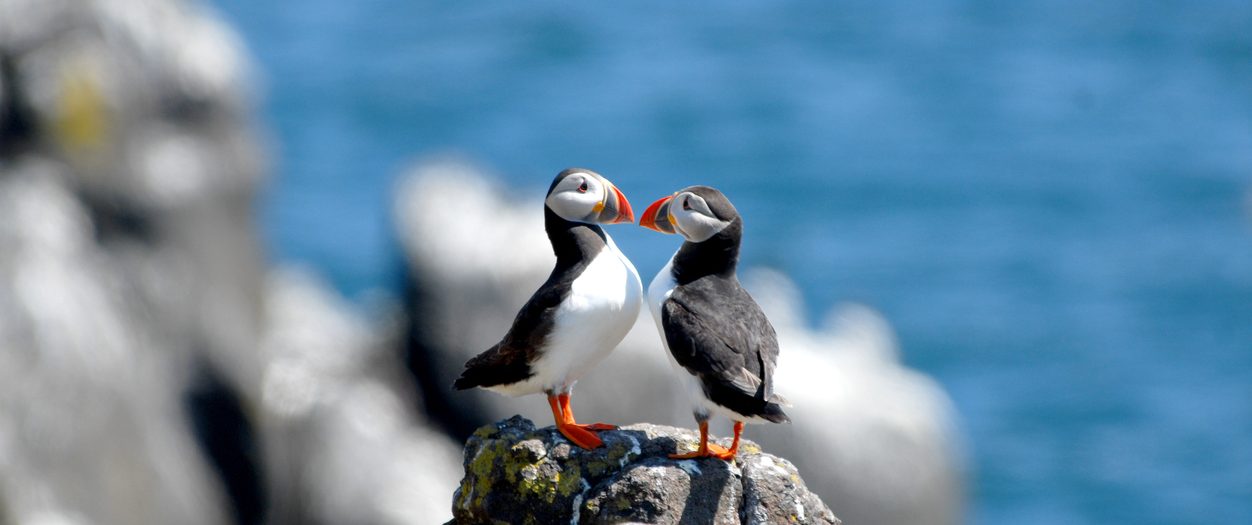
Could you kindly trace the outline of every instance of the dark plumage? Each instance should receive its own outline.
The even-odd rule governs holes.
[[[778,354],[778,346],[774,329],[760,309],[734,278],[727,279],[710,275],[676,287],[668,300],[663,303],[661,321],[669,350],[677,362],[700,381],[705,396],[711,401],[745,417],[758,417],[777,423],[790,421],[774,397],[772,377]]]
[[[773,375],[779,351],[775,330],[757,304],[740,284],[736,275],[743,221],[736,210],[721,192],[706,186],[693,186],[656,201],[642,214],[641,225],[660,232],[681,234],[686,240],[667,265],[654,279],[648,290],[648,300],[668,350],[689,381],[695,381],[701,395],[692,401],[701,432],[700,450],[675,457],[718,457],[726,460],[734,457],[744,421],[765,421],[781,423],[790,421],[773,389]],[[735,442],[728,450],[708,444],[707,421],[712,411],[723,412],[735,421]]]
[[[601,226],[567,221],[545,206],[545,228],[557,259],[556,265],[548,278],[518,312],[511,327],[500,342],[467,362],[461,375],[453,384],[454,388],[462,390],[477,387],[487,387],[523,381],[533,375],[530,364],[539,357],[539,351],[553,329],[556,310],[569,295],[573,283],[601,250],[607,247],[605,235]]]

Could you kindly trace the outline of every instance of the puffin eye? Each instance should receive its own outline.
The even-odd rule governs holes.
[[[577,189],[580,193],[585,193],[587,192],[589,187],[587,182],[588,181],[584,180]]]
[[[683,201],[682,205],[682,209],[685,211],[689,211],[692,209],[690,205],[690,199],[688,198],[684,198]]]

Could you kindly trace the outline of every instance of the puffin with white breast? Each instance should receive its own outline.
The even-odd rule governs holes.
[[[570,168],[557,174],[544,200],[545,228],[558,261],[548,278],[522,307],[512,325],[499,343],[465,363],[465,369],[453,385],[457,390],[478,387],[511,396],[545,392],[559,432],[585,450],[603,445],[595,432],[617,428],[603,423],[577,424],[570,405],[571,392],[575,382],[609,354],[619,344],[637,318],[642,301],[642,283],[635,268],[599,224],[629,223],[635,220],[627,198],[608,179],[588,169]]]
[[[736,275],[743,221],[735,208],[720,191],[707,186],[691,186],[652,203],[641,216],[639,225],[662,233],[682,235],[686,240],[650,284],[646,297],[664,344],[690,396],[702,438],[696,452],[670,455],[676,459],[716,457],[730,462],[736,455],[744,422],[790,422],[782,407],[787,402],[774,393],[772,376],[779,351],[775,330],[752,297],[741,286]],[[729,449],[708,442],[708,419],[716,413],[734,421],[734,438]]]

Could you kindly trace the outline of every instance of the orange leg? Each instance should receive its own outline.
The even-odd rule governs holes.
[[[696,451],[683,454],[670,454],[668,458],[675,459],[690,459],[706,457],[708,454],[708,425],[706,420],[699,421],[700,439],[700,443]]]
[[[732,461],[736,456],[744,423],[740,421],[735,421],[734,423],[733,430],[734,434],[731,446],[722,453],[720,453],[716,456],[727,461]]]
[[[579,425],[573,422],[572,414],[564,411],[562,405],[568,406],[568,394],[561,394],[564,400],[558,398],[558,396],[549,394],[548,399],[557,428],[563,435],[573,443],[584,449],[592,449],[602,446],[603,442],[595,433],[588,429],[589,425]]]
[[[742,422],[736,421],[734,427],[734,436],[731,447],[728,449],[708,441],[708,425],[707,420],[700,420],[699,425],[701,437],[700,444],[696,451],[684,454],[672,454],[668,456],[672,459],[689,459],[709,457],[715,457],[727,461],[733,461],[736,455],[743,426]]]

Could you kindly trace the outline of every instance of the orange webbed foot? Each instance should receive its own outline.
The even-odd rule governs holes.
[[[570,394],[566,392],[558,395],[549,395],[549,402],[558,427],[565,436],[583,448],[590,449],[602,446],[602,440],[593,432],[612,430],[617,430],[617,426],[604,423],[580,424],[576,422],[570,403]]]
[[[733,461],[736,455],[737,450],[726,448],[709,442],[706,457],[713,457],[727,461]]]
[[[713,443],[708,443],[706,448],[702,450],[698,449],[692,452],[679,454],[670,454],[668,457],[675,460],[708,458],[716,458],[732,462],[736,455],[736,451],[721,446]]]
[[[706,457],[704,452],[698,450],[688,453],[683,453],[681,454],[677,453],[667,455],[671,459],[677,460],[692,459],[696,459]]]
[[[558,425],[558,429],[568,440],[584,449],[591,450],[603,446],[603,441],[593,432],[585,428],[581,425]]]

